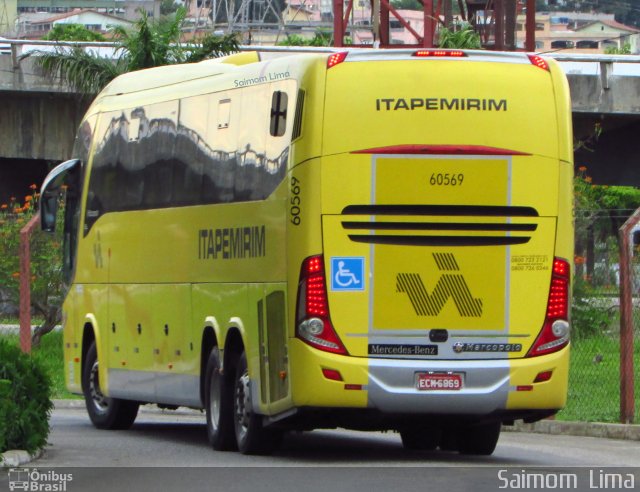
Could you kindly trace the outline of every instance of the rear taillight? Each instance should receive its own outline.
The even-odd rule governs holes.
[[[545,320],[541,332],[529,352],[527,356],[536,356],[548,354],[559,350],[568,344],[570,332],[569,316],[570,276],[570,267],[568,262],[558,258],[554,258],[552,274]]]
[[[299,280],[296,320],[296,336],[314,348],[338,354],[348,355],[348,353],[331,324],[329,313],[325,274],[322,254],[306,258],[303,262]]]
[[[348,52],[339,52],[333,54],[328,58],[327,63],[327,69],[331,68],[343,62],[346,58],[348,54]]]
[[[544,58],[538,55],[534,55],[530,54],[531,55],[527,55],[531,63],[532,64],[544,70],[549,71],[550,71],[548,63]]]

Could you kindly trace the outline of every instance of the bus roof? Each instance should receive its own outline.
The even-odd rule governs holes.
[[[118,95],[163,87],[192,80],[230,73],[238,70],[238,66],[259,62],[260,58],[256,51],[233,54],[229,56],[200,62],[177,65],[169,65],[131,72],[121,75],[115,79],[102,91],[101,96],[107,96]]]
[[[272,62],[279,59],[295,57],[306,58],[326,58],[336,53],[347,53],[344,62],[386,61],[415,59],[421,53],[433,58],[482,62],[494,62],[524,64],[531,63],[525,53],[497,52],[478,50],[455,50],[391,49],[345,48],[325,48],[319,49],[270,47],[252,51],[245,51],[220,58],[200,62],[180,65],[178,70],[176,64],[131,72],[117,77],[102,91],[101,96],[112,96],[169,86],[192,80],[237,72],[241,67],[261,62]],[[462,53],[461,56],[449,57],[446,53]]]

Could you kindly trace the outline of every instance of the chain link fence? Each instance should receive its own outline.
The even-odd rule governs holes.
[[[566,408],[558,415],[559,419],[581,421],[606,422],[619,422],[621,390],[620,375],[620,259],[618,240],[618,230],[633,210],[604,210],[592,211],[578,210],[576,214],[576,252],[574,260],[574,290],[572,310],[572,340],[568,402]],[[634,359],[636,370],[640,367],[640,269],[640,252],[634,247],[633,264],[633,312],[635,335],[635,352]],[[635,386],[636,422],[640,399],[640,377],[636,377]]]

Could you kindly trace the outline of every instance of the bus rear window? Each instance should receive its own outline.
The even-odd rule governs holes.
[[[287,109],[288,101],[288,97],[286,93],[281,91],[274,91],[272,98],[272,103],[270,115],[270,132],[271,136],[282,136],[285,134],[286,126]]]

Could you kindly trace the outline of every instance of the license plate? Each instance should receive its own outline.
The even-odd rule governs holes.
[[[463,385],[463,376],[459,373],[417,373],[416,378],[416,388],[420,391],[457,391],[462,389]]]

